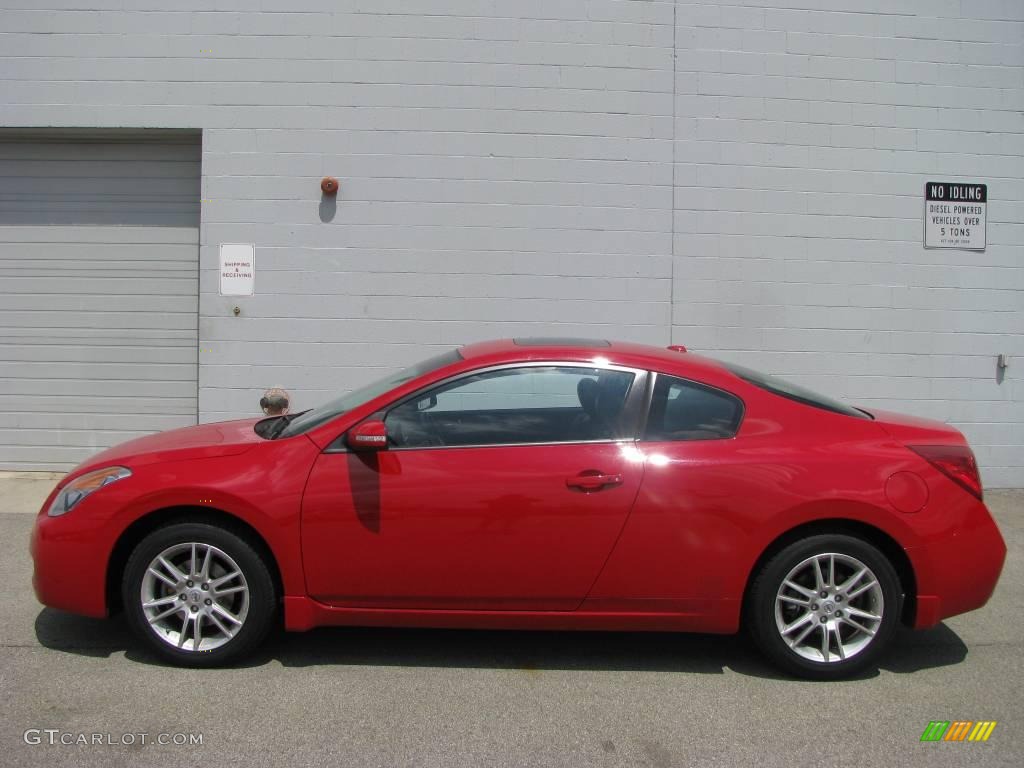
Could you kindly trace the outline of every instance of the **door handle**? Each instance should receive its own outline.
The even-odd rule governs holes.
[[[577,475],[566,478],[567,487],[581,490],[585,492],[598,491],[610,486],[618,485],[622,483],[622,478],[621,474],[607,474],[594,470],[588,470]]]

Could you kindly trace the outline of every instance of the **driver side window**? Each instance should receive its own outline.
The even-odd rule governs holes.
[[[545,443],[611,440],[621,436],[621,419],[627,395],[634,377],[633,373],[596,368],[552,365],[500,369],[464,377],[419,394],[392,409],[385,419],[391,443],[398,448]]]

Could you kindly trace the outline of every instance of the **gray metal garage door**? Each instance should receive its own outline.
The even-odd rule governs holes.
[[[142,434],[197,423],[198,252],[201,149],[198,134],[179,132],[120,133],[0,132],[0,469],[67,469],[101,449]]]

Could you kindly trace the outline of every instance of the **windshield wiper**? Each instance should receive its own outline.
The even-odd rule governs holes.
[[[289,424],[295,419],[312,409],[307,410],[291,414],[284,415],[279,417],[279,421],[270,428],[267,433],[267,439],[272,440],[280,437]]]

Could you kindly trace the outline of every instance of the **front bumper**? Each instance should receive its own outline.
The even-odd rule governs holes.
[[[107,615],[105,568],[113,544],[87,515],[76,515],[72,512],[60,517],[50,517],[43,512],[37,516],[30,538],[30,551],[34,564],[32,582],[37,599],[44,605],[91,617],[103,617]]]

